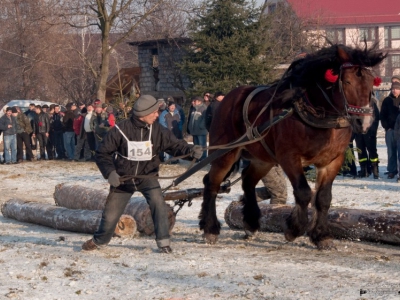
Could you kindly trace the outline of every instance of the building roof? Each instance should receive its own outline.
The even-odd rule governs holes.
[[[191,41],[191,39],[190,38],[182,37],[179,37],[175,38],[169,38],[157,39],[149,40],[137,41],[129,42],[129,45],[136,46],[148,47],[149,46],[154,46],[158,44],[169,44],[174,43],[179,44],[190,43]]]
[[[390,24],[400,24],[400,0],[383,0],[379,1],[365,0],[287,0],[292,6],[298,16],[302,18],[312,19],[323,25],[351,25],[355,24],[359,25]]]

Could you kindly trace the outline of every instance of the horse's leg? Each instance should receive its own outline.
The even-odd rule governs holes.
[[[220,232],[221,225],[217,218],[216,211],[216,198],[221,184],[234,163],[237,161],[240,151],[236,149],[216,160],[212,164],[209,173],[205,175],[203,179],[204,189],[203,199],[201,211],[199,215],[200,222],[199,223],[200,229],[204,231],[204,238],[206,242],[212,244],[216,243]]]
[[[255,187],[262,177],[271,169],[272,165],[262,162],[256,161],[258,162],[251,162],[242,172],[242,186],[244,193],[242,200],[243,206],[242,213],[243,211],[243,220],[244,228],[246,233],[249,237],[253,236],[260,226],[259,223],[259,219],[261,215],[259,207],[257,203],[256,195],[255,191]]]
[[[312,198],[313,194],[311,189],[307,182],[306,178],[303,171],[301,164],[296,165],[286,162],[281,165],[283,169],[287,175],[292,185],[295,199],[295,206],[290,215],[286,221],[286,226],[284,232],[285,237],[287,241],[292,241],[296,238],[304,234],[307,228],[308,222],[308,206]]]
[[[333,161],[326,167],[317,169],[316,189],[315,206],[315,210],[311,227],[308,233],[311,241],[321,250],[336,248],[333,242],[328,227],[328,210],[329,210],[332,198],[332,184],[342,164],[343,158],[339,157]]]

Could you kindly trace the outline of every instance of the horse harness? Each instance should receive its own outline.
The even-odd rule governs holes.
[[[327,94],[317,82],[317,87],[319,88],[327,102],[338,112],[338,116],[331,115],[327,115],[324,109],[320,109],[313,106],[309,100],[305,91],[302,96],[292,102],[293,107],[288,110],[285,118],[293,114],[293,109],[303,122],[312,127],[327,129],[334,128],[336,129],[350,127],[349,115],[363,116],[372,114],[372,109],[355,106],[349,104],[345,95],[341,78],[343,68],[362,67],[349,63],[345,63],[340,68],[340,72],[338,78],[339,89],[345,103],[345,112],[343,113],[339,112],[332,102]],[[251,92],[247,97],[244,103],[242,116],[246,127],[246,134],[249,140],[258,139],[268,154],[277,162],[276,156],[262,137],[267,134],[263,132],[260,133],[254,125],[261,114],[266,111],[266,110],[271,103],[275,93],[273,95],[261,110],[252,124],[248,117],[249,107],[251,100],[259,93],[272,87],[270,86],[260,86]],[[282,117],[276,124],[284,119]]]

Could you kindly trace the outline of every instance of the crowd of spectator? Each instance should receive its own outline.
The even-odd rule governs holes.
[[[26,162],[45,160],[93,161],[96,148],[110,129],[118,121],[129,117],[130,107],[126,107],[122,101],[117,108],[97,100],[89,104],[71,102],[66,105],[66,111],[61,111],[61,106],[56,104],[50,105],[40,105],[30,104],[28,109],[25,113],[17,106],[5,108],[5,114],[0,120],[0,130],[3,134],[4,147],[3,158],[0,157],[0,163],[15,164]],[[186,124],[186,131],[193,136],[193,143],[206,148],[209,125],[212,115],[215,110],[215,105],[211,104],[214,98],[211,93],[204,93],[203,97],[197,96],[192,98],[188,116],[186,116],[183,108],[170,95],[165,99],[158,99],[160,105],[158,122],[173,133],[177,139],[184,139],[184,124]],[[172,158],[166,153],[161,153],[160,157],[162,161],[168,161]],[[216,94],[215,102],[221,101],[224,95],[220,92]],[[205,150],[201,159],[207,157],[207,151]],[[170,163],[180,162],[176,160]]]

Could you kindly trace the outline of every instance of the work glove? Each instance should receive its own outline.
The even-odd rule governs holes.
[[[121,183],[119,179],[120,177],[115,170],[113,171],[109,174],[108,181],[109,184],[114,187],[118,187]]]
[[[200,145],[195,145],[191,150],[191,157],[192,157],[198,160],[202,157],[203,153],[203,147],[199,146]]]

